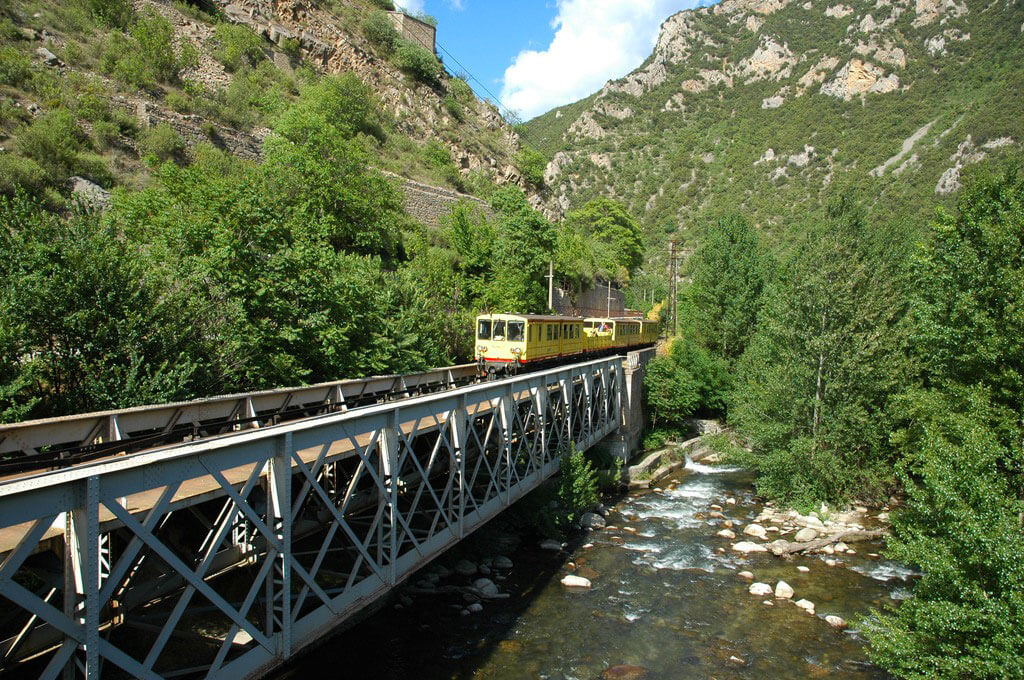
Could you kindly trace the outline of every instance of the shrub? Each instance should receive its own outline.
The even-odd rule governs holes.
[[[99,121],[93,124],[93,137],[96,147],[100,149],[108,149],[119,139],[120,133],[120,129],[117,123],[110,121]]]
[[[589,511],[597,505],[599,500],[596,474],[590,462],[582,451],[577,451],[574,444],[561,457],[558,495],[562,506],[566,512],[566,519],[569,524],[579,519],[582,514]]]
[[[75,173],[84,177],[104,187],[109,188],[113,185],[114,179],[106,160],[98,154],[85,152],[78,154],[75,164]]]
[[[392,0],[372,0],[372,3],[383,10],[390,11],[396,11],[396,8]]]
[[[15,148],[23,155],[36,161],[46,172],[52,184],[60,184],[75,171],[82,133],[78,128],[71,113],[65,109],[60,109],[44,114],[19,131],[15,143]]]
[[[0,194],[4,195],[13,196],[19,187],[35,195],[40,195],[46,186],[47,175],[45,170],[34,160],[8,153],[2,153],[0,157]]]
[[[448,94],[443,99],[443,103],[446,109],[453,118],[461,122],[464,118],[464,110],[462,104],[452,94]]]
[[[87,0],[87,7],[94,19],[107,26],[120,29],[126,28],[132,20],[134,13],[131,0]]]
[[[298,58],[300,55],[301,44],[299,40],[294,38],[284,38],[280,45],[281,48],[284,53],[293,58]]]
[[[245,26],[235,24],[221,23],[216,27],[213,40],[215,45],[213,56],[224,65],[228,71],[236,71],[247,65],[253,65],[264,58],[264,46],[263,39]]]
[[[399,41],[400,37],[391,20],[384,12],[374,12],[362,22],[361,28],[363,33],[369,41],[389,54],[394,50]]]
[[[400,40],[395,52],[395,62],[397,66],[417,80],[426,84],[435,85],[439,83],[443,70],[442,66],[433,53],[421,46],[406,40]]]
[[[184,139],[167,123],[161,123],[144,132],[140,140],[139,146],[141,154],[145,156],[153,156],[163,162],[180,156],[185,147]]]
[[[524,177],[529,183],[538,188],[543,186],[544,182],[544,174],[547,164],[547,159],[538,151],[528,146],[524,145],[517,156],[517,164]]]
[[[109,35],[100,56],[100,66],[103,71],[110,74],[123,83],[142,89],[152,89],[157,82],[173,82],[181,70],[198,64],[198,54],[193,46],[186,42],[179,52],[175,52],[173,41],[174,36],[173,29],[169,21],[151,9],[146,9],[131,27],[128,36],[116,31]]]
[[[28,82],[32,77],[32,67],[29,58],[13,47],[0,47],[0,84],[8,85],[14,87],[19,87]]]
[[[423,155],[427,163],[431,166],[438,169],[444,169],[455,164],[450,151],[446,146],[435,140],[431,140],[425,146],[423,150]]]
[[[165,98],[165,103],[172,109],[180,113],[190,113],[194,108],[192,99],[187,94],[176,92],[169,92]]]

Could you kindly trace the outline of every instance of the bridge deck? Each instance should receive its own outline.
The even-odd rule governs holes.
[[[0,613],[0,672],[28,664],[40,678],[54,678],[79,663],[88,678],[98,677],[102,667],[142,679],[177,676],[189,668],[208,678],[252,678],[283,662],[537,486],[558,468],[559,454],[572,443],[584,450],[619,428],[623,361],[619,356],[546,371],[95,462],[0,482],[0,547],[6,554],[0,567]],[[194,631],[193,599],[203,602],[202,630],[220,630],[212,637]],[[63,553],[63,573],[54,575],[53,551]]]

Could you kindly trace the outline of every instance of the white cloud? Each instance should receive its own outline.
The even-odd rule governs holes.
[[[424,13],[424,0],[395,0],[394,3],[397,8],[413,15]]]
[[[696,6],[697,0],[557,0],[558,14],[551,24],[556,33],[546,50],[522,50],[506,70],[501,98],[503,103],[526,120],[558,106],[578,100],[598,90],[608,80],[624,76],[643,62],[656,44],[659,28],[662,22],[677,11]]]

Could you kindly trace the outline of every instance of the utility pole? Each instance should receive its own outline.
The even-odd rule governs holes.
[[[610,279],[607,283],[607,300],[606,317],[610,319],[611,290],[611,284]]]
[[[553,289],[554,291],[553,282],[554,277],[553,270],[553,260],[549,260],[549,273],[546,277],[548,280],[548,307],[550,311],[554,311],[553,302]]]

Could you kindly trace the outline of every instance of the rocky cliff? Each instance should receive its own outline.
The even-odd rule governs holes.
[[[658,236],[688,231],[716,214],[737,209],[767,228],[785,225],[838,194],[859,191],[875,211],[911,215],[929,213],[936,201],[950,200],[960,187],[962,173],[981,162],[1019,152],[1024,134],[1024,7],[1020,1],[877,0],[833,2],[786,0],[728,0],[713,6],[678,13],[664,22],[654,51],[642,66],[584,101],[548,113],[527,124],[531,139],[541,139],[551,160],[546,173],[547,190],[540,204],[553,217],[599,194],[624,200]]]

